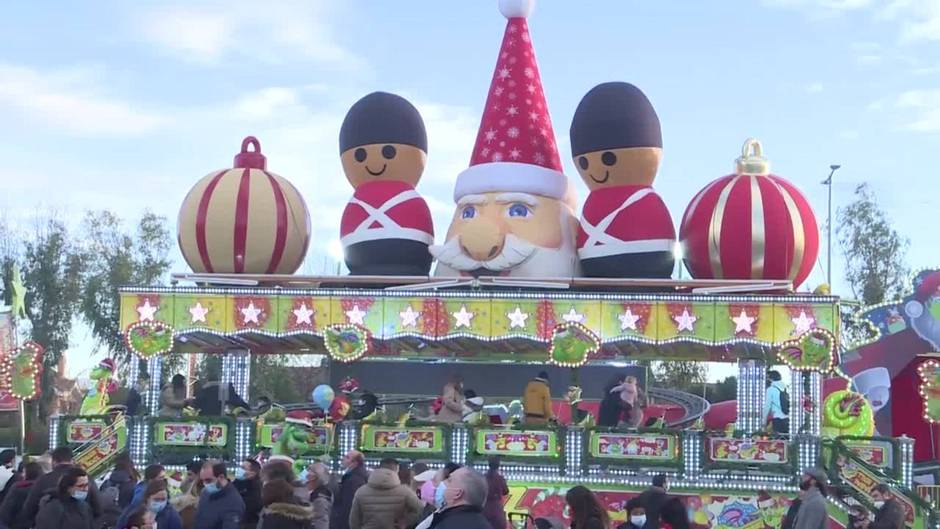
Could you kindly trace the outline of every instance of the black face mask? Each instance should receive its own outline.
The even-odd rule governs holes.
[[[800,490],[806,491],[810,489],[811,487],[811,481],[807,480],[808,481],[802,481],[799,486]]]

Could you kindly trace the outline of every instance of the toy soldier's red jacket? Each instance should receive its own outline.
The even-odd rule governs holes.
[[[649,186],[618,186],[591,191],[584,205],[577,240],[579,256],[582,261],[597,258],[628,254],[654,252],[672,252],[676,235],[670,214],[662,199]]]
[[[428,205],[411,185],[398,181],[376,181],[364,183],[358,187],[343,212],[341,223],[341,241],[344,248],[362,242],[392,239],[403,239],[415,241],[430,245],[434,239],[432,218]]]

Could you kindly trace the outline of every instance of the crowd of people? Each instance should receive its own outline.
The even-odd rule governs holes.
[[[170,489],[164,466],[151,463],[140,474],[129,457],[123,455],[100,485],[73,461],[71,449],[61,446],[45,457],[12,467],[16,455],[11,451],[0,452],[0,529],[505,529],[510,528],[504,504],[510,490],[500,472],[499,458],[491,459],[486,474],[451,462],[432,470],[424,462],[410,466],[386,457],[370,472],[362,452],[351,450],[341,459],[342,473],[333,477],[325,464],[317,461],[295,476],[292,459],[274,455],[263,464],[253,459],[243,460],[232,473],[223,461],[190,462],[178,489]],[[625,521],[613,527],[608,508],[585,486],[571,487],[565,497],[571,529],[690,529],[688,513],[682,498],[670,494],[667,476],[656,475],[649,488],[622,506]],[[799,495],[785,515],[780,529],[827,529],[828,523],[827,497],[830,493],[825,472],[812,468],[802,475]],[[886,485],[877,485],[871,492],[875,513],[858,504],[849,507],[849,529],[904,529],[904,510]],[[562,529],[560,512],[557,517],[529,520],[538,529]]]

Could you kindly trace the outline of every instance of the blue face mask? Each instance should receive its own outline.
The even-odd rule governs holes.
[[[447,487],[445,482],[441,482],[435,490],[435,504],[439,510],[445,506],[445,491]]]
[[[246,474],[245,469],[241,467],[237,467],[235,470],[235,479],[238,480],[242,480],[246,479]]]
[[[83,490],[76,490],[71,493],[71,496],[75,499],[79,501],[83,501],[87,498],[88,492]]]
[[[204,490],[208,492],[209,494],[213,494],[218,493],[221,489],[218,484],[217,482],[212,482],[210,483],[205,485]]]
[[[148,504],[148,510],[153,513],[156,514],[162,511],[166,507],[168,502],[164,500],[165,501],[150,501]]]

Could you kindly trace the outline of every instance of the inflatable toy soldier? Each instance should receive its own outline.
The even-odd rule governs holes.
[[[352,275],[428,275],[432,259],[427,249],[434,239],[431,215],[427,204],[415,189],[425,167],[427,156],[427,141],[424,123],[416,108],[401,96],[376,91],[364,97],[354,104],[346,115],[340,131],[340,149],[343,168],[347,178],[355,189],[354,195],[345,208],[341,223],[341,238],[347,267]]]
[[[577,107],[570,129],[570,141],[575,165],[590,191],[583,208],[577,242],[583,274],[590,277],[670,278],[674,265],[675,230],[668,209],[652,187],[662,155],[662,138],[659,120],[650,102],[637,87],[623,82],[599,84],[587,93]]]

